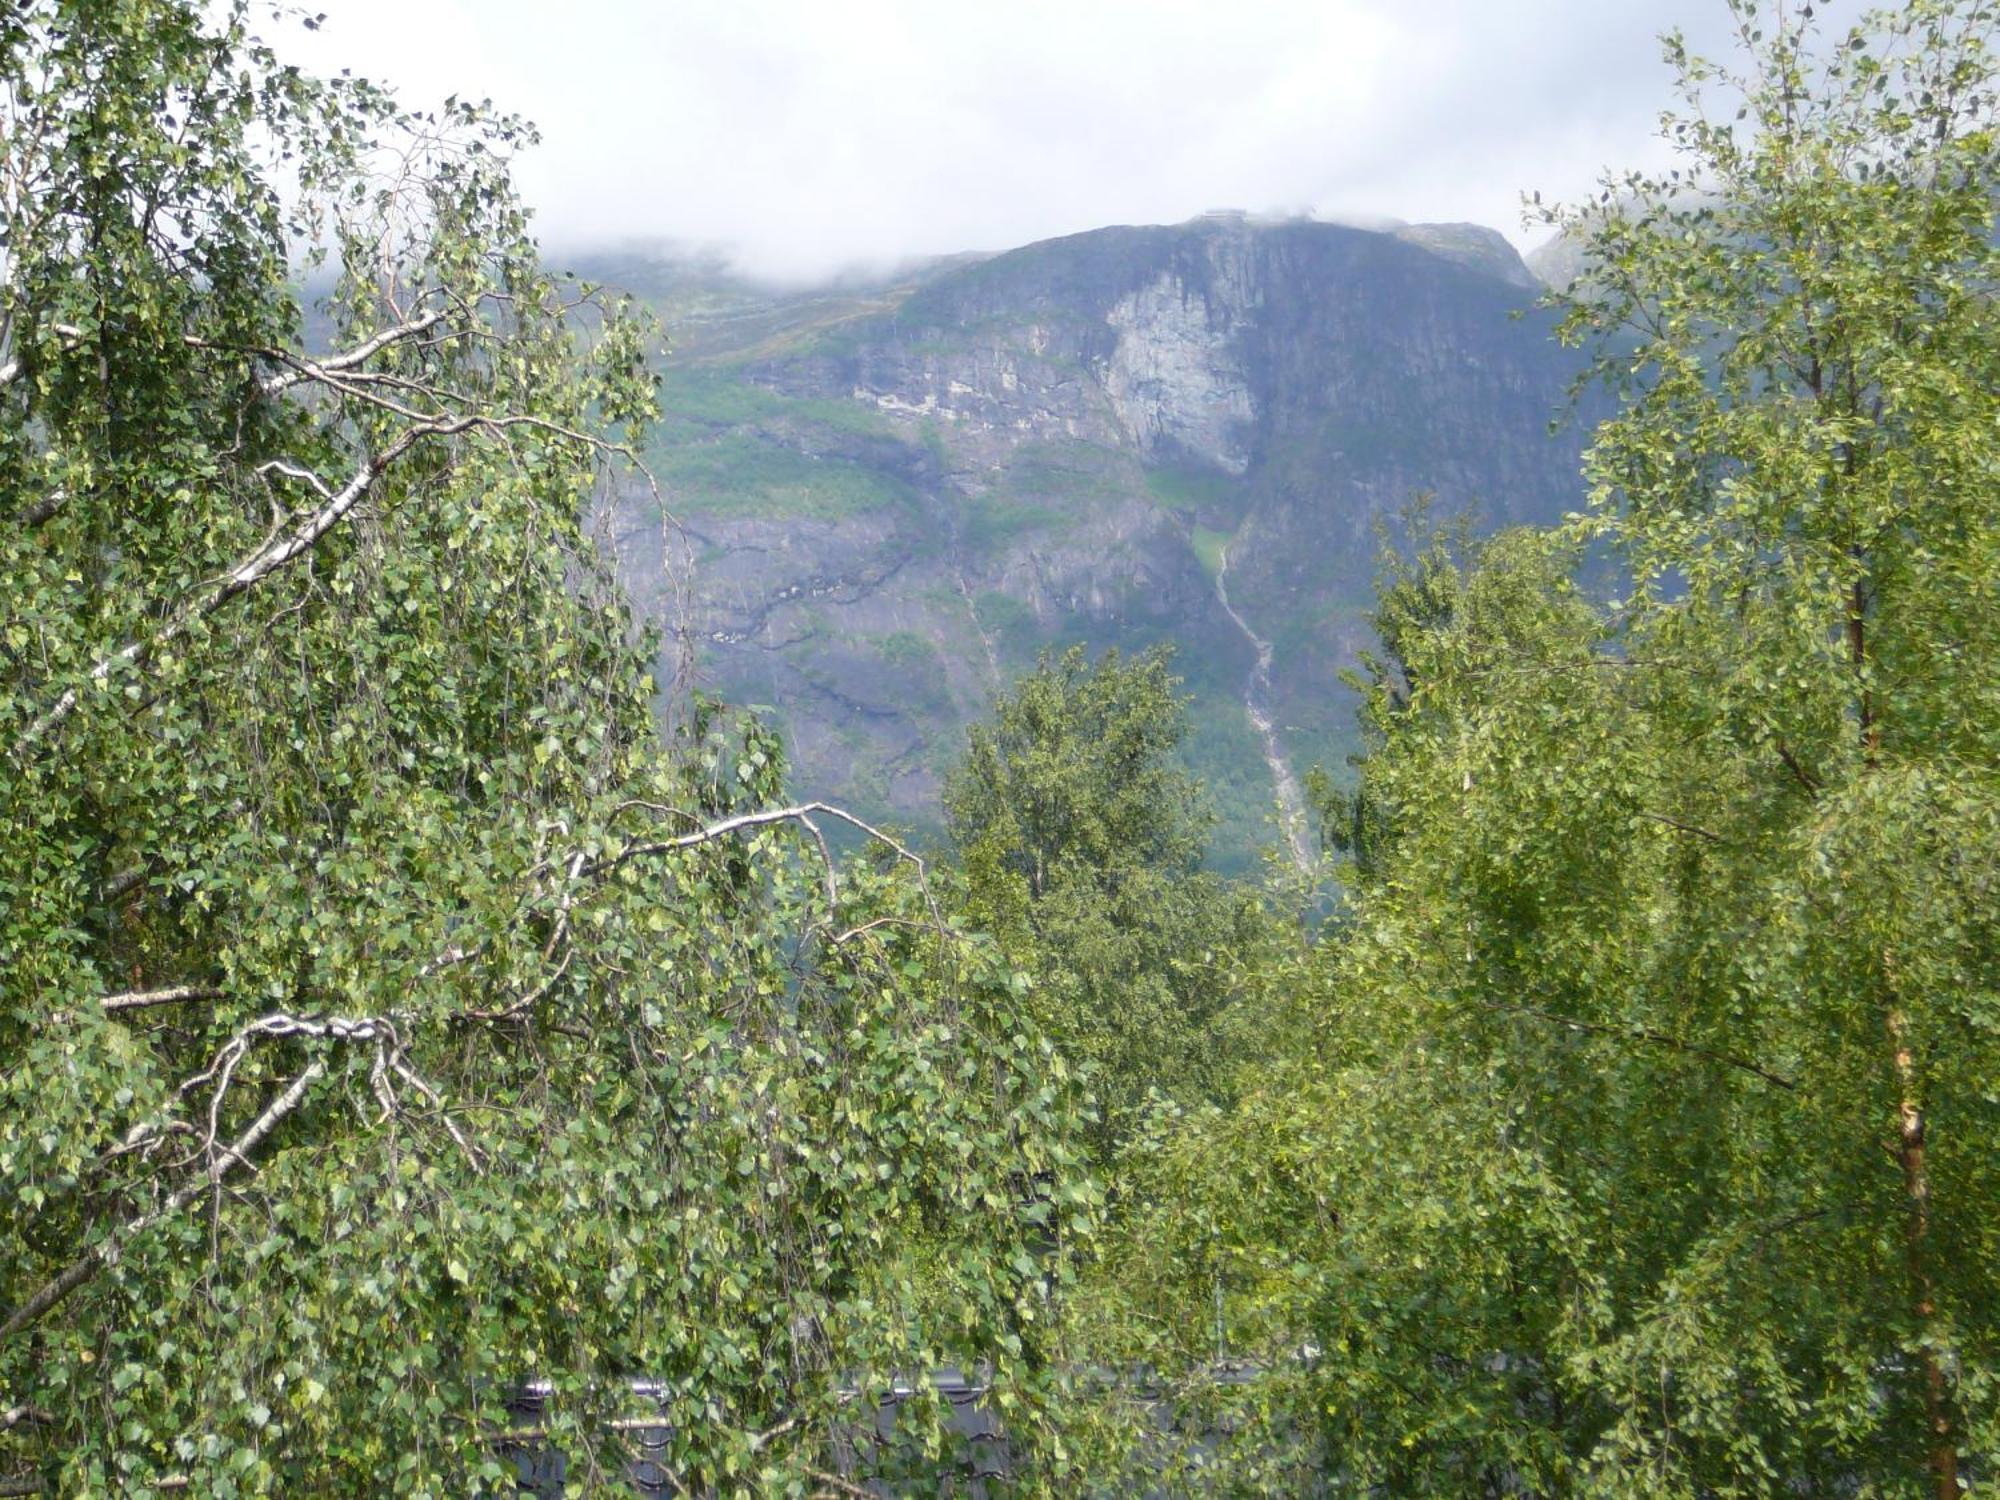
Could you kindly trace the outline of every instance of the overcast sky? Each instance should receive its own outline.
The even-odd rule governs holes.
[[[1727,26],[1721,0],[663,0],[318,0],[326,25],[285,48],[322,69],[344,66],[396,85],[408,104],[482,94],[537,121],[545,141],[518,169],[545,242],[555,248],[658,237],[731,246],[750,269],[795,277],[919,254],[1000,248],[1109,223],[1173,222],[1216,207],[1489,223],[1527,247],[1538,237],[1520,226],[1520,193],[1581,194],[1600,170],[1661,161],[1653,127],[1670,91],[1655,37],[1677,23],[1699,44],[1718,46]]]

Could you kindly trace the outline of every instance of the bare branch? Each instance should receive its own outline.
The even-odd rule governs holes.
[[[821,1497],[859,1497],[863,1500],[873,1500],[872,1492],[855,1485],[836,1475],[815,1469],[807,1471],[815,1482],[823,1488],[814,1492],[815,1500]]]
[[[830,946],[837,947],[876,930],[895,927],[928,930],[928,924],[894,916],[882,916],[859,924],[843,931],[830,935],[827,940]]]
[[[106,884],[100,896],[107,905],[114,904],[144,881],[150,872],[144,863],[114,875]]]
[[[100,1003],[103,1010],[110,1013],[181,1003],[202,1002],[223,998],[227,991],[216,986],[190,984],[149,991],[133,991],[107,995]]]
[[[523,1015],[554,989],[566,974],[573,957],[573,950],[565,952],[555,971],[542,983],[505,1007],[490,1009],[473,1009],[463,1013],[467,1019],[482,1020],[511,1020]]]
[[[735,815],[690,833],[665,839],[631,843],[615,854],[593,861],[582,868],[586,875],[606,874],[635,858],[703,845],[745,830],[787,822],[798,822],[817,837],[818,831],[811,821],[815,814],[846,823],[885,845],[918,870],[920,877],[927,873],[924,860],[893,837],[841,808],[823,802],[815,801],[780,808]]]
[[[287,460],[273,459],[258,466],[256,472],[261,476],[274,472],[280,473],[308,484],[323,500],[332,500],[333,492],[317,474]]]
[[[443,309],[435,309],[381,332],[347,352],[318,361],[303,359],[282,350],[266,349],[255,351],[259,356],[290,366],[286,370],[261,382],[259,388],[267,396],[276,396],[295,386],[308,381],[321,381],[345,371],[351,371],[390,345],[425,333],[445,318]]]
[[[445,950],[427,963],[419,970],[418,977],[427,979],[446,969],[470,962],[484,952],[487,944],[482,942],[469,948],[454,946]]]
[[[798,1427],[802,1418],[795,1414],[768,1429],[752,1434],[749,1441],[749,1448],[754,1452],[761,1450],[780,1437]]]
[[[1708,842],[1720,842],[1720,836],[1709,830],[1657,812],[1641,809],[1637,815]]]
[[[1821,783],[1818,777],[1805,767],[1798,757],[1784,741],[1780,740],[1775,747],[1783,763],[1804,792],[1811,798],[1816,798],[1821,788]]]
[[[0,387],[10,384],[19,377],[24,367],[23,359],[17,355],[0,364]],[[85,338],[84,330],[74,325],[66,324],[53,324],[50,329],[66,344],[73,344]]]
[[[824,874],[829,913],[838,906],[839,898],[835,863],[822,831],[809,815],[802,815],[798,820],[813,840],[819,852]]]
[[[20,517],[21,524],[29,528],[37,527],[53,517],[68,503],[70,492],[64,488],[57,488],[41,500],[29,506]]]
[[[477,1175],[484,1175],[485,1167],[483,1158],[451,1118],[444,1100],[438,1090],[413,1069],[404,1059],[397,1057],[390,1062],[391,1069],[425,1097],[435,1108],[442,1124]]]

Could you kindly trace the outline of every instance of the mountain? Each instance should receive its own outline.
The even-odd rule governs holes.
[[[693,560],[691,578],[666,565],[660,509],[643,493],[625,495],[616,518],[628,583],[642,609],[686,623],[700,678],[728,697],[772,707],[792,746],[797,786],[918,827],[935,823],[941,774],[963,747],[963,726],[1049,644],[1138,645],[1170,637],[1195,702],[1189,757],[1217,794],[1224,864],[1274,840],[1273,809],[1307,764],[1336,765],[1349,740],[1352,704],[1337,675],[1362,650],[1378,522],[1418,491],[1497,523],[1549,520],[1581,504],[1577,430],[1548,432],[1578,366],[1533,302],[1539,284],[1502,236],[1469,224],[1374,229],[1216,213],[1179,226],[1113,228],[809,290],[761,288],[701,259],[629,256],[578,267],[656,303],[674,343],[662,369],[666,417],[649,458]]]

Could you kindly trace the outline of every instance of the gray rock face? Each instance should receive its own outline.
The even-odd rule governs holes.
[[[1532,294],[1540,291],[1544,281],[1538,276],[1532,255],[1525,262],[1503,235],[1488,227],[1466,223],[1404,225],[1392,231],[1395,236],[1443,258],[1499,279]]]
[[[1318,223],[1208,218],[1184,226],[1109,229],[921,269],[897,283],[783,295],[659,266],[591,268],[657,298],[682,353],[663,372],[668,417],[654,457],[695,562],[685,604],[701,677],[732,697],[774,707],[791,741],[798,786],[921,826],[934,821],[940,774],[963,747],[963,727],[1044,646],[1072,641],[1133,646],[1171,636],[1196,703],[1191,755],[1222,803],[1225,847],[1237,858],[1275,837],[1268,752],[1241,698],[1254,653],[1217,598],[1216,572],[1227,547],[1229,601],[1271,651],[1267,718],[1297,764],[1337,763],[1352,715],[1336,676],[1361,647],[1378,521],[1419,490],[1496,522],[1549,519],[1581,503],[1576,433],[1552,440],[1547,430],[1576,366],[1528,304],[1533,278],[1501,237],[1472,226],[1416,226],[1380,233]],[[644,609],[673,606],[667,569],[634,565],[626,573]],[[658,518],[634,495],[618,520],[628,537],[658,532]]]
[[[1194,461],[1236,477],[1248,472],[1256,413],[1248,374],[1238,350],[1239,334],[1257,305],[1259,290],[1247,235],[1215,234],[1202,241],[1208,264],[1199,285],[1172,269],[1114,303],[1104,317],[1116,338],[1102,373],[1104,387],[1129,439],[1145,459],[1153,462]]]

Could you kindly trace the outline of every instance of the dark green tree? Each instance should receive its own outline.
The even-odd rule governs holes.
[[[1185,731],[1185,707],[1164,648],[1127,659],[1110,650],[1094,663],[1080,647],[1048,655],[997,704],[989,721],[972,727],[967,757],[947,782],[944,807],[968,884],[968,920],[991,929],[1034,975],[1033,1007],[1066,1056],[1088,1066],[1100,1110],[1099,1143],[1117,1140],[1150,1092],[1199,1099],[1221,1085],[1213,1027],[1238,984],[1233,967],[1256,920],[1255,904],[1200,868],[1210,821],[1198,784],[1173,758]]]
[[[305,78],[249,33],[246,7],[187,0],[32,0],[0,9],[0,977],[0,1486],[11,1492],[460,1494],[509,1488],[497,1441],[521,1381],[546,1384],[544,1427],[584,1483],[616,1480],[638,1415],[670,1428],[669,1466],[693,1492],[802,1492],[891,1376],[947,1360],[985,1363],[1035,1470],[1038,1360],[1084,1193],[1069,1171],[1054,1063],[999,956],[942,920],[914,855],[845,870],[823,857],[828,809],[784,805],[776,743],[757,726],[691,709],[676,743],[654,729],[650,650],[618,602],[589,523],[653,403],[644,329],[616,303],[544,271],[506,173],[526,127],[463,104],[411,115],[364,82]],[[295,290],[294,258],[318,246],[333,286],[316,318]],[[626,1378],[659,1383],[638,1411]]]
[[[1484,545],[1467,514],[1437,517],[1432,496],[1420,496],[1402,510],[1399,529],[1384,526],[1370,622],[1377,645],[1362,653],[1359,669],[1343,673],[1343,680],[1361,696],[1362,748],[1349,757],[1350,770],[1365,766],[1368,755],[1382,745],[1387,729],[1409,705],[1419,686],[1417,652],[1468,607],[1467,583]],[[1372,875],[1379,869],[1393,836],[1392,809],[1380,803],[1362,777],[1349,786],[1316,765],[1307,777],[1307,790],[1320,824],[1322,846],[1351,860],[1353,874]]]
[[[1079,647],[1041,659],[970,733],[969,754],[947,783],[945,802],[963,871],[967,922],[988,929],[1033,981],[1028,1002],[1065,1057],[1083,1062],[1083,1090],[1098,1114],[1092,1140],[1107,1207],[1098,1241],[1071,1298],[1065,1328],[1072,1360],[1094,1373],[1071,1388],[1066,1439],[1086,1460],[1091,1493],[1284,1493],[1309,1477],[1312,1451],[1262,1442],[1269,1428],[1256,1427],[1245,1445],[1217,1441],[1220,1433],[1245,1427],[1233,1387],[1215,1382],[1218,1355],[1264,1354],[1274,1327],[1293,1335],[1301,1321],[1266,1315],[1269,1265],[1260,1252],[1279,1238],[1257,1199],[1264,1172],[1210,1197],[1206,1163],[1180,1154],[1222,1119],[1218,1106],[1248,1087],[1276,1046],[1265,1028],[1270,994],[1299,979],[1299,924],[1277,921],[1272,898],[1201,868],[1211,819],[1199,783],[1176,762],[1187,713],[1167,648],[1092,658]],[[1151,1370],[1149,1400],[1177,1405],[1189,1426],[1179,1438],[1161,1432],[1159,1408],[1135,1404],[1132,1389],[1097,1378],[1103,1370]],[[1220,1159],[1232,1173],[1246,1159],[1239,1151]]]

